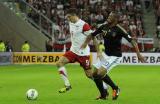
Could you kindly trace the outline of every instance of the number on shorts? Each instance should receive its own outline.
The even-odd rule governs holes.
[[[90,62],[89,60],[86,60],[86,65],[89,66]]]

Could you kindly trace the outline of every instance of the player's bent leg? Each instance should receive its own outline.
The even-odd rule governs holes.
[[[102,83],[103,87],[103,92],[101,92],[99,88],[98,88],[100,92],[100,94],[96,99],[96,100],[103,99],[101,100],[108,99],[109,94],[107,89],[105,89],[103,83],[104,85],[104,82]],[[97,69],[93,71],[95,72],[93,74],[94,78],[98,78],[97,77],[102,81],[103,74],[104,76],[106,72],[107,71],[100,69],[101,70]],[[97,87],[98,87],[98,86],[97,85]]]
[[[56,64],[56,65],[58,68],[62,67],[66,64],[70,62],[69,61],[65,56],[62,56],[62,58],[61,56],[59,60]]]
[[[65,64],[69,63],[69,61],[66,57],[62,56],[59,60],[56,65],[58,68],[59,73],[61,76],[61,77],[64,82],[64,84],[65,86],[59,90],[59,93],[64,93],[70,90],[71,88],[70,81],[69,83],[67,72],[64,66]]]
[[[104,71],[100,71],[98,72],[99,74],[101,73],[101,75],[103,75],[103,76],[102,80],[106,83],[111,86],[113,91],[112,92],[112,99],[115,100],[118,98],[120,91],[119,87],[116,85],[108,75],[106,71],[106,74],[104,75],[104,73],[102,73],[100,72],[102,72]]]
[[[100,93],[100,96],[97,97],[96,100],[101,100],[99,99],[103,100],[106,100],[108,97],[108,91],[104,89],[102,81],[101,77],[102,79],[102,76],[97,74],[98,73],[94,73],[93,75],[94,79],[94,83],[95,82],[98,89]]]
[[[96,72],[100,75],[103,75],[103,78],[102,78],[104,82],[111,86],[113,90],[112,99],[115,100],[118,98],[120,90],[116,84],[115,86],[115,84],[107,74],[108,72],[120,62],[121,58],[117,57],[112,57],[106,56],[105,60],[101,61],[102,60],[96,61],[98,62],[92,65],[98,69],[98,72]],[[106,72],[104,76],[103,70],[106,70]]]

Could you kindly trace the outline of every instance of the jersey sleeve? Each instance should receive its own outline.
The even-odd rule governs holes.
[[[83,27],[83,31],[84,35],[88,36],[88,34],[89,36],[92,32],[91,28],[89,24],[85,23]]]
[[[92,36],[96,36],[104,31],[102,31],[104,25],[101,25],[98,29],[91,34]]]
[[[124,28],[119,25],[118,24],[119,30],[120,32],[123,37],[130,42],[132,41],[132,38]]]

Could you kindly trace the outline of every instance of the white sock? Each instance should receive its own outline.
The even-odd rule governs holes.
[[[61,77],[65,84],[65,86],[70,86],[70,81],[69,83],[67,72],[65,68],[66,67],[60,67],[58,71],[60,72],[58,73],[62,76]]]
[[[106,84],[103,80],[103,85],[104,89],[108,90],[109,88],[108,84]]]

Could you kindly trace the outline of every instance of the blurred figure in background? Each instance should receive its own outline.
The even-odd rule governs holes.
[[[52,52],[53,48],[53,44],[51,39],[50,38],[47,42],[46,40],[46,52]]]
[[[6,52],[13,52],[13,50],[12,46],[8,40],[5,45],[6,47]]]
[[[0,42],[0,52],[5,52],[6,50],[6,48],[4,43],[1,39]]]
[[[21,51],[24,52],[29,52],[30,50],[30,46],[28,42],[29,41],[25,41],[23,45],[22,46]]]

